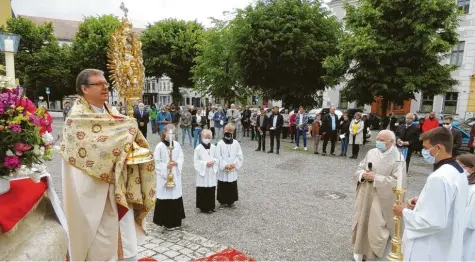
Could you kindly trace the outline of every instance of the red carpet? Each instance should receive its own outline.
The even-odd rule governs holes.
[[[145,257],[138,260],[139,261],[158,261],[156,259],[149,257]]]
[[[209,257],[204,258],[200,258],[192,261],[251,261],[255,262],[256,260],[242,253],[241,252],[231,248],[229,248],[220,252]]]

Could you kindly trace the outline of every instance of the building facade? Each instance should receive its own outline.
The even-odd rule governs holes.
[[[473,116],[475,108],[475,86],[471,88],[471,78],[475,71],[475,0],[452,0],[457,2],[462,13],[457,30],[460,43],[454,46],[450,55],[443,63],[451,63],[459,66],[457,70],[451,74],[460,83],[449,92],[434,96],[430,96],[419,93],[415,94],[415,99],[403,104],[391,106],[397,111],[409,111],[421,116],[425,115],[434,110],[437,114],[452,115],[456,118],[462,120]],[[348,101],[341,95],[342,83],[332,89],[326,90],[323,94],[323,107],[333,105],[344,108],[364,107],[365,112],[375,111],[375,106],[364,105],[359,105],[355,102]],[[357,5],[358,0],[332,0],[328,5],[333,14],[341,21],[346,14],[343,4]],[[469,103],[474,105],[469,109]]]

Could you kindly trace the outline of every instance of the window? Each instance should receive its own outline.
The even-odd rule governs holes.
[[[342,109],[347,109],[348,107],[348,101],[346,97],[343,92],[340,92],[340,100],[339,107]]]
[[[451,53],[450,60],[450,64],[455,64],[453,65],[461,66],[462,64],[464,49],[465,42],[463,41],[462,41],[458,43],[460,44],[454,46]]]
[[[403,103],[397,102],[393,102],[393,111],[399,111],[403,109],[404,105]]]
[[[214,101],[216,104],[220,104],[221,102],[220,103],[220,98],[215,98]]]
[[[433,111],[433,106],[434,96],[432,95],[422,94],[421,106],[420,111],[423,113],[429,113]]]
[[[188,97],[186,97],[186,105],[190,105],[190,98]]]
[[[444,108],[443,113],[446,114],[456,114],[457,104],[458,97],[458,93],[456,92],[447,92],[445,96]]]
[[[470,7],[470,0],[458,0],[458,5],[459,11],[460,9],[463,13],[464,14],[468,14],[470,10],[469,11]]]

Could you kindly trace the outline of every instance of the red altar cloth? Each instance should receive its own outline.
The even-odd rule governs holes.
[[[40,182],[36,183],[29,179],[12,180],[10,186],[11,186],[10,191],[0,196],[0,229],[2,233],[7,233],[11,230],[29,213],[32,208],[36,207],[37,203],[41,200],[47,188],[47,182],[46,178],[42,178]]]

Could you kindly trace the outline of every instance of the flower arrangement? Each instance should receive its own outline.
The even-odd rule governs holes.
[[[46,172],[44,162],[52,159],[52,151],[54,143],[52,135],[48,133],[41,136],[39,130],[40,119],[34,114],[28,112],[24,112],[24,108],[20,104],[19,90],[11,86],[11,81],[4,76],[0,76],[0,172],[0,176],[26,175],[31,177],[33,180],[38,181],[41,175]],[[0,71],[2,71],[3,67],[0,67]]]

